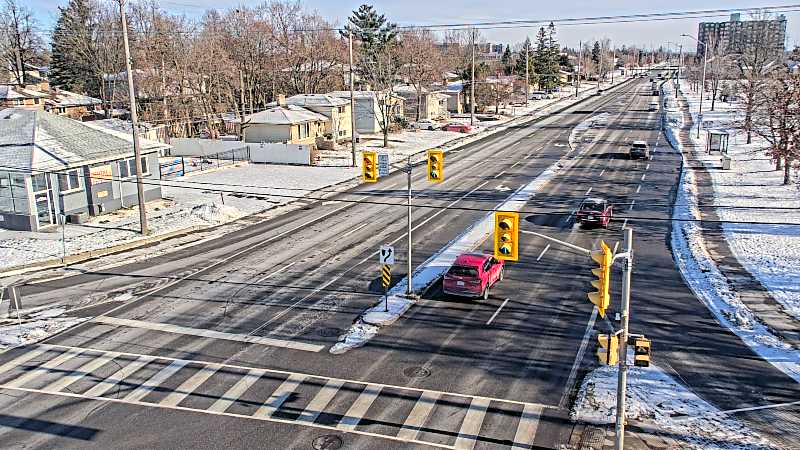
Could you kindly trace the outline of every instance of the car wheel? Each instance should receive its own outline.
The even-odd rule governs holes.
[[[489,297],[489,287],[487,286],[484,290],[481,296],[482,300],[486,301]]]

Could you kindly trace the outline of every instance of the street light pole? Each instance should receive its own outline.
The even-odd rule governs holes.
[[[121,23],[123,34],[123,40],[128,86],[130,115],[132,124],[132,129],[134,156],[135,162],[134,164],[135,170],[140,223],[140,231],[142,235],[148,234],[148,230],[142,172],[142,165],[138,124],[138,119],[136,105],[134,84],[127,28],[127,23],[125,11],[125,0],[118,0],[120,8]],[[121,197],[124,197],[124,192],[121,192]]]
[[[471,35],[471,71],[470,94],[470,126],[474,126],[475,99],[475,29],[473,29]]]
[[[615,450],[624,450],[625,417],[626,411],[627,365],[627,342],[629,331],[629,327],[631,280],[632,267],[633,263],[632,248],[632,228],[625,228],[624,240],[625,254],[621,256],[624,264],[622,286],[622,309],[621,314],[622,326],[619,338],[618,380],[617,395],[616,427],[615,430],[616,437]]]
[[[706,78],[707,56],[707,47],[706,43],[701,41],[693,36],[686,34],[682,34],[682,36],[690,38],[694,40],[703,47],[703,68],[701,80],[700,96],[700,100],[698,116],[696,136],[699,140],[702,121],[703,103],[705,87]]]
[[[351,28],[348,36],[349,46],[349,69],[350,81],[349,85],[350,91],[351,121],[351,140],[352,162],[352,167],[356,167],[356,133],[355,112],[354,89],[353,55],[353,32]]]

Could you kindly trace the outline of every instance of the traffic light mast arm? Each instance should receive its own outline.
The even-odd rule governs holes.
[[[592,252],[592,250],[581,247],[558,239],[542,234],[530,231],[524,230],[520,230],[520,233],[532,235],[536,236],[567,247],[590,255]]]

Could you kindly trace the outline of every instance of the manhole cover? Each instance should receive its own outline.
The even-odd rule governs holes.
[[[313,440],[312,445],[315,450],[336,450],[340,449],[343,445],[343,440],[339,436],[333,435],[323,435],[318,437]]]
[[[414,367],[409,367],[403,370],[404,375],[409,378],[425,378],[431,375],[430,370],[420,366],[412,366]]]
[[[318,330],[318,334],[323,337],[337,337],[341,335],[343,331],[339,328],[331,327],[326,327]]]

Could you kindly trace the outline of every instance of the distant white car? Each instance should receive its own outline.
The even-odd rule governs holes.
[[[437,130],[441,128],[441,125],[435,121],[428,119],[424,119],[411,123],[411,127],[415,129],[428,130]]]
[[[548,98],[548,94],[543,91],[535,91],[530,94],[530,99],[533,100],[540,100]]]

